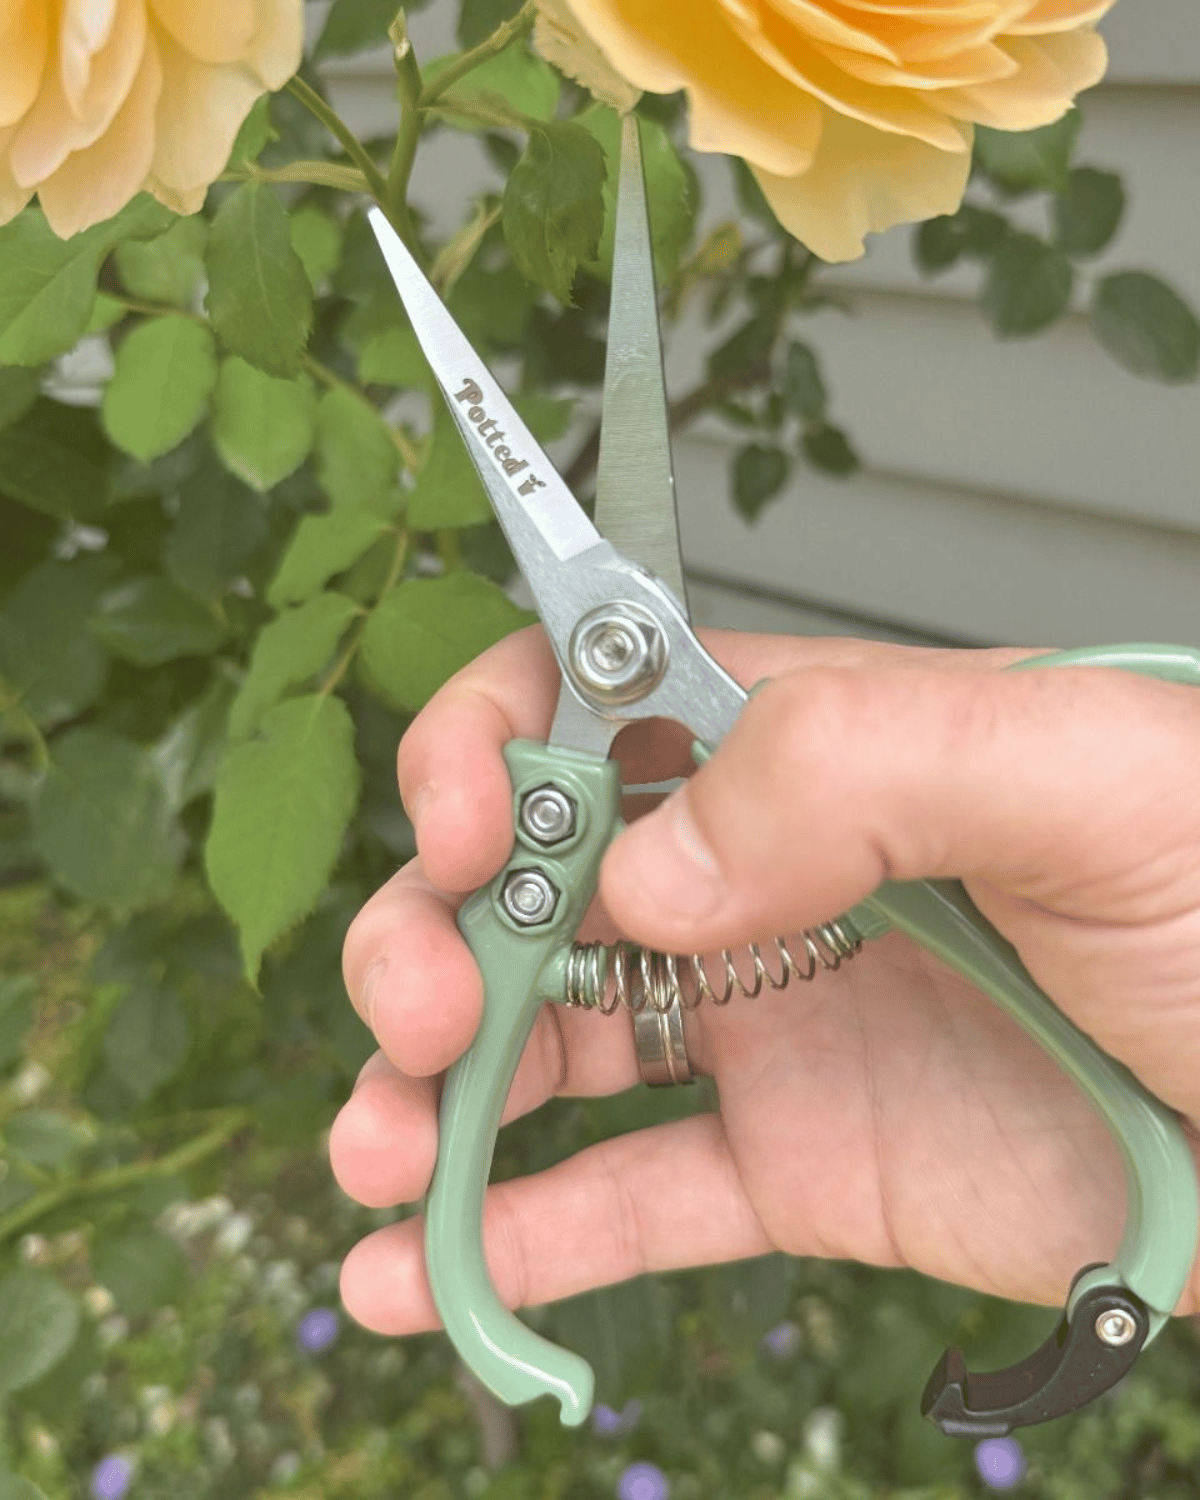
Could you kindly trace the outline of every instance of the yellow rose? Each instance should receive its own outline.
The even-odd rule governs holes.
[[[690,140],[695,149],[740,155],[748,162],[779,219],[796,237],[827,261],[853,260],[863,253],[863,234],[956,210],[968,177],[974,123],[1018,131],[1051,123],[1066,111],[1076,93],[1101,79],[1107,52],[1093,25],[1115,0],[687,0],[566,0],[576,20],[616,70],[638,88],[663,93],[686,88],[690,105]]]
[[[260,94],[281,86],[298,68],[302,55],[303,0],[0,0],[0,224],[20,211],[36,191],[51,227],[63,238],[111,216],[143,188],[180,214],[198,211],[208,186],[224,168],[238,129]]]

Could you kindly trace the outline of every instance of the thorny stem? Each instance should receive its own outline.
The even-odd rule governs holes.
[[[423,82],[415,54],[406,32],[403,28],[390,32],[394,44],[398,99],[400,104],[400,121],[388,174],[386,206],[390,218],[400,227],[400,231],[411,251],[417,252],[417,240],[407,203],[408,185],[426,115],[421,103]]]
[[[321,96],[301,76],[295,75],[285,86],[330,132],[341,144],[351,159],[362,172],[375,199],[386,211],[387,185],[383,176],[355,135]]]
[[[481,64],[504,49],[517,36],[532,26],[536,16],[535,0],[527,0],[521,10],[507,22],[503,24],[487,39],[461,56],[457,61],[449,66],[433,81],[423,88],[419,101],[421,109],[427,109],[435,103],[444,92]]]
[[[10,1237],[52,1210],[76,1199],[114,1192],[153,1177],[173,1175],[188,1168],[221,1148],[239,1131],[253,1121],[250,1108],[238,1108],[226,1112],[223,1120],[211,1130],[161,1157],[106,1170],[78,1180],[61,1184],[37,1194],[0,1218],[0,1243]]]

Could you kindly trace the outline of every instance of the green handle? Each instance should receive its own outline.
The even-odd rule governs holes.
[[[482,1247],[483,1202],[502,1111],[522,1052],[543,1000],[562,998],[565,956],[594,893],[600,862],[619,817],[620,781],[617,763],[525,741],[512,741],[503,750],[514,789],[514,848],[500,876],[465,902],[457,920],[484,976],[484,1003],[480,1027],[469,1051],[449,1070],[440,1110],[438,1159],[427,1202],[426,1255],[433,1296],[451,1340],[467,1365],[502,1402],[517,1406],[548,1392],[558,1398],[564,1425],[579,1425],[590,1411],[595,1379],[586,1361],[535,1334],[499,1302],[488,1274]],[[525,795],[550,784],[570,798],[576,812],[571,835],[546,847],[520,829],[520,808]],[[506,910],[503,893],[510,876],[538,870],[559,894],[550,920],[523,927]]]
[[[504,751],[514,789],[514,847],[503,872],[462,907],[458,922],[484,976],[484,1013],[473,1046],[449,1071],[441,1108],[438,1160],[427,1202],[426,1253],[434,1300],[457,1351],[482,1382],[505,1404],[519,1405],[547,1393],[558,1397],[563,1423],[577,1426],[590,1410],[594,1378],[585,1361],[537,1336],[498,1302],[481,1248],[483,1203],[501,1114],[526,1040],[542,1002],[563,998],[565,962],[571,942],[593,896],[601,858],[618,825],[620,788],[616,763],[527,741],[512,741]],[[1164,1324],[1183,1290],[1195,1254],[1198,1215],[1195,1170],[1176,1117],[1058,1010],[1026,972],[1016,952],[980,915],[957,881],[886,883],[841,919],[867,940],[896,927],[949,964],[1005,1009],[1078,1082],[1103,1116],[1124,1154],[1127,1200],[1127,1227],[1115,1263],[1079,1278],[1067,1311],[1093,1286],[1117,1280],[1145,1301],[1152,1317],[1148,1342]],[[1170,681],[1200,685],[1200,653],[1184,647],[1141,645],[1055,653],[1026,660],[1009,670],[1081,665],[1115,667]],[[525,795],[549,784],[569,795],[577,814],[570,836],[550,846],[537,843],[519,825]],[[550,921],[523,927],[507,911],[503,894],[510,875],[537,868],[560,893]]]

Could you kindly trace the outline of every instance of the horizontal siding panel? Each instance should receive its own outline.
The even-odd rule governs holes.
[[[821,605],[910,632],[955,640],[1069,646],[1123,639],[1200,641],[1200,536],[1078,513],[984,493],[871,473],[839,482],[800,469],[786,492],[750,526],[731,507],[724,478],[728,449],[694,435],[674,444],[684,564],[731,590],[746,585],[819,613]],[[870,625],[865,633],[887,634]]]

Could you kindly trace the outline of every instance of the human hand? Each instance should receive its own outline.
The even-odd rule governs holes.
[[[1200,697],[1191,690],[1097,668],[1010,674],[998,670],[1022,653],[918,651],[869,643],[706,633],[706,646],[743,683],[769,678],[710,762],[610,848],[585,936],[622,936],[673,952],[714,950],[828,921],[888,879],[957,877],[1059,1007],[1171,1107],[1200,1119]],[[721,1110],[599,1144],[543,1174],[488,1189],[484,1240],[495,1287],[509,1305],[544,1302],[640,1273],[782,1250],[911,1267],[1014,1299],[1060,1304],[1074,1270],[1115,1250],[1124,1214],[1120,1156],[1098,1117],[1058,1067],[997,1008],[919,948],[895,933],[872,943],[839,972],[720,1009],[705,1004],[685,1018],[692,1065],[717,1081]],[[510,785],[499,749],[510,737],[545,738],[559,681],[545,638],[537,627],[509,638],[452,679],[415,721],[399,749],[400,790],[416,824],[419,854],[364,907],[346,939],[348,992],[380,1044],[335,1123],[330,1146],[335,1176],[350,1195],[375,1206],[415,1200],[426,1191],[436,1156],[439,1076],[470,1044],[482,1005],[478,971],[453,922],[458,904],[499,870],[511,847]],[[506,1120],[555,1094],[610,1094],[639,1080],[628,1019],[544,1006],[515,1079]],[[353,1317],[382,1333],[408,1333],[438,1325],[425,1273],[420,1220],[410,1219],[367,1236],[345,1259],[341,1295]],[[616,746],[626,783],[689,773],[688,735],[656,724],[628,730]],[[1200,1306],[1195,1272],[1178,1310]]]

